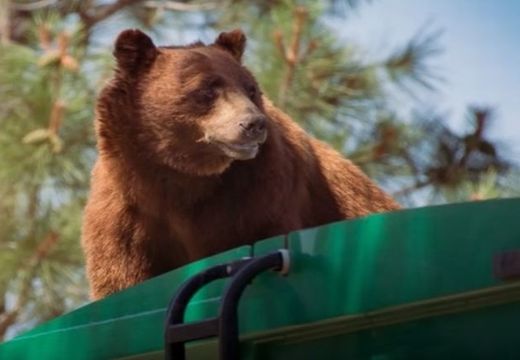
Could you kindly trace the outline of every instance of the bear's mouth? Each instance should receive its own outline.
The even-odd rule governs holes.
[[[260,144],[255,142],[249,143],[232,143],[216,141],[214,143],[228,156],[233,159],[240,160],[247,160],[255,158],[258,153]]]

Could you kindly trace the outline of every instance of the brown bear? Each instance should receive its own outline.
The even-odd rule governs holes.
[[[213,44],[205,45],[199,42],[188,46],[156,47],[148,36],[138,30],[126,30],[116,40],[114,54],[117,62],[115,76],[102,91],[97,103],[95,124],[99,155],[92,174],[91,193],[85,210],[82,237],[92,298],[97,299],[193,261],[228,249],[299,229],[399,208],[398,204],[371,181],[354,165],[326,144],[309,136],[287,115],[278,109],[262,94],[254,77],[240,62],[247,40],[240,30],[221,33]]]

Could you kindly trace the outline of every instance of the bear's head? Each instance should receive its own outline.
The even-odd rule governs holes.
[[[253,75],[240,63],[246,41],[245,35],[239,30],[221,33],[213,44],[205,45],[199,42],[188,46],[175,46],[157,47],[147,35],[138,30],[126,30],[119,35],[115,44],[114,54],[117,63],[116,74],[111,86],[110,101],[125,105],[128,115],[125,121],[131,123],[131,139],[124,139],[150,161],[186,174],[202,176],[221,174],[233,161],[254,159],[266,140],[270,124],[263,107],[261,93]]]

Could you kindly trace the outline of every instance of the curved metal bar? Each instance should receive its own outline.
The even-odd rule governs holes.
[[[245,289],[254,278],[261,273],[270,269],[279,270],[285,267],[285,256],[279,251],[259,258],[253,258],[236,273],[228,284],[224,292],[219,313],[220,322],[219,323],[219,345],[220,359],[233,360],[238,360],[240,355],[239,350],[238,311],[238,303],[242,294]]]
[[[167,310],[164,333],[165,335],[165,359],[185,359],[185,348],[183,342],[170,343],[170,325],[183,324],[184,318],[184,314],[190,300],[194,296],[196,292],[210,282],[229,276],[228,270],[230,265],[225,264],[212,267],[192,277],[183,283],[180,288],[170,302]]]

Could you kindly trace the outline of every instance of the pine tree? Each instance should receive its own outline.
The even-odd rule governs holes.
[[[94,89],[83,72],[82,55],[75,46],[75,34],[53,27],[53,19],[44,20],[36,18],[33,27],[37,47],[20,46],[15,43],[2,45],[0,52],[0,68],[5,70],[0,73],[0,96],[3,100],[0,109],[1,134],[0,139],[0,215],[0,262],[2,266],[0,277],[0,293],[3,300],[0,312],[0,338],[14,322],[29,324],[56,316],[85,298],[85,284],[82,268],[82,259],[78,241],[82,209],[88,187],[89,169],[94,158],[91,120],[94,94]]]

